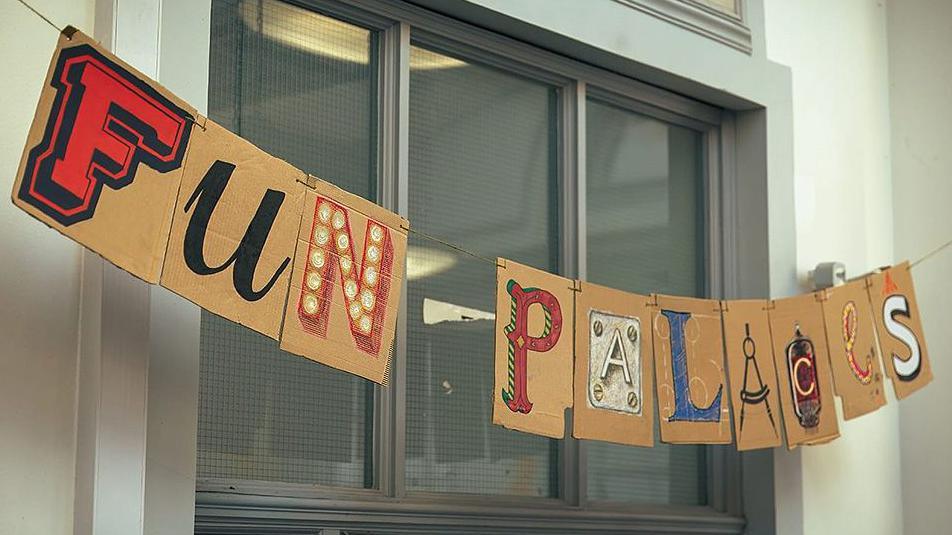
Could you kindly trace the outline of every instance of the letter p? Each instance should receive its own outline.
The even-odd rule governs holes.
[[[551,350],[560,338],[562,323],[561,309],[558,300],[550,292],[535,288],[522,288],[514,279],[507,282],[507,291],[511,297],[510,322],[504,329],[508,342],[508,388],[502,391],[502,399],[511,411],[527,414],[532,411],[532,404],[528,398],[527,385],[527,359],[529,351],[541,353]],[[528,335],[529,313],[530,307],[535,304],[541,305],[545,320],[543,331],[540,336],[532,336]]]

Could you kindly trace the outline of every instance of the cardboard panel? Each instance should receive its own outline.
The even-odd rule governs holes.
[[[658,295],[653,321],[654,352],[661,437],[662,441],[669,443],[697,443],[726,444],[732,441],[728,395],[724,392],[726,388],[720,303],[716,301]]]
[[[585,282],[580,282],[575,304],[575,365],[573,427],[573,436],[580,439],[593,439],[631,445],[651,447],[654,442],[653,358],[651,326],[651,310],[648,306],[648,297],[628,293]]]
[[[74,28],[68,28],[60,35],[47,75],[17,173],[12,195],[14,204],[41,221],[97,253],[119,267],[148,282],[159,282],[173,212],[196,110]]]
[[[289,294],[281,338],[282,349],[385,385],[388,379],[396,322],[405,275],[408,221],[372,203],[310,176],[310,186],[306,194]]]
[[[572,406],[573,336],[575,281],[570,280],[500,258],[497,262],[497,287],[495,335],[495,388],[493,394],[493,423],[508,428],[555,438],[564,437],[564,410]]]
[[[721,302],[727,363],[732,404],[734,415],[734,429],[737,447],[740,451],[780,446],[782,439],[782,426],[780,402],[767,308],[768,302],[763,300],[734,300]]]
[[[306,175],[289,164],[270,155],[208,119],[204,129],[195,128],[178,201],[176,205],[161,284],[205,309],[271,337],[277,339],[290,280],[292,259],[301,217]]]
[[[837,417],[833,397],[832,380],[821,306],[816,295],[811,293],[774,301],[768,311],[770,321],[772,341],[777,370],[781,404],[788,448],[792,449],[798,445],[827,442],[839,436]]]
[[[875,335],[872,315],[864,280],[859,280],[826,290],[821,293],[832,375],[836,395],[841,398],[845,421],[876,410],[886,403],[879,353]]]
[[[897,399],[903,399],[932,381],[932,372],[909,264],[905,262],[879,273],[867,277],[868,294],[877,331],[884,367],[892,382]]]

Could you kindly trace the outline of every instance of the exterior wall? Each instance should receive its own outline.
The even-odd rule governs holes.
[[[797,243],[797,271],[804,290],[809,289],[806,273],[821,261],[844,261],[849,277],[860,275],[878,266],[893,263],[888,80],[886,37],[886,9],[880,2],[855,0],[847,2],[766,0],[767,57],[791,67],[793,76],[794,172]],[[841,437],[832,443],[802,450],[803,494],[803,534],[846,533],[893,534],[902,532],[902,518],[899,457],[899,407],[887,386],[889,404],[878,412],[847,422],[841,421]]]
[[[952,35],[948,30],[952,14],[952,4],[944,0],[892,1],[888,3],[888,20],[894,225],[896,259],[919,258],[952,238],[952,218],[948,217],[952,191],[949,119],[952,115],[952,61],[947,53],[952,47]],[[948,357],[952,342],[949,274],[952,270],[952,250],[947,249],[914,268],[914,277],[935,379],[929,387],[904,400],[900,406],[901,456],[904,533],[914,535],[947,532],[952,521],[952,511],[948,506],[952,490],[952,462],[947,451],[952,435],[946,410],[952,403],[952,369]]]
[[[0,203],[1,240],[6,258],[0,265],[0,290],[5,306],[0,311],[0,330],[5,344],[0,353],[0,526],[0,533],[191,533],[194,511],[195,442],[198,371],[198,308],[162,289],[145,285],[56,234],[7,203]],[[69,2],[49,0],[30,3],[61,27],[70,23],[101,41],[204,111],[206,101],[209,0],[137,0]],[[6,72],[0,116],[7,127],[0,136],[0,160],[7,191],[11,191],[23,146],[58,32],[15,1],[0,5],[0,17],[19,31],[3,33],[0,63]],[[131,345],[122,343],[123,332],[136,340]]]
[[[15,1],[0,4],[0,19],[7,31],[0,32],[0,70],[3,74],[0,108],[0,188],[4,199],[0,204],[0,248],[4,252],[0,267],[0,338],[3,342],[0,357],[0,533],[65,535],[73,533],[75,410],[81,264],[81,248],[25,215],[8,200],[21,154],[58,32]],[[50,0],[33,2],[36,8],[51,15],[57,25],[73,24],[91,32],[93,24],[93,1]]]

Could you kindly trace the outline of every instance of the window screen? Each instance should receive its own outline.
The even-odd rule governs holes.
[[[586,132],[587,162],[587,279],[593,282],[642,294],[653,292],[702,297],[704,290],[704,216],[701,145],[701,133],[671,125],[589,98],[587,102]],[[655,448],[639,448],[592,441],[588,446],[588,498],[594,500],[693,505],[706,504],[706,450],[704,446],[655,444]]]
[[[414,228],[488,257],[502,256],[554,272],[559,268],[557,172],[557,92],[553,87],[417,46],[410,47],[409,214]],[[495,307],[495,265],[411,234],[408,255],[407,457],[406,479],[409,490],[509,495],[556,496],[558,487],[558,441],[511,431],[491,424],[493,385],[493,321],[459,321],[459,316],[437,324],[424,323],[424,301],[444,312],[447,303],[492,313]]]
[[[209,117],[264,149],[302,169],[367,198],[375,199],[377,178],[377,36],[374,32],[274,0],[215,0],[212,5],[209,93]],[[270,481],[362,487],[372,485],[372,386],[369,382],[279,350],[277,342],[203,310],[201,330],[200,400],[197,477]]]

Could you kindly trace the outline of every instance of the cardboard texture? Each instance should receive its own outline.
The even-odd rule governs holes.
[[[500,258],[497,262],[497,274],[495,338],[495,388],[493,392],[493,423],[508,428],[555,438],[564,437],[564,411],[573,404],[573,336],[575,281],[567,279]]]
[[[175,209],[161,284],[207,310],[273,338],[278,338],[291,275],[291,266],[302,210],[305,173],[266,153],[208,119],[204,129],[198,128],[194,132],[180,192]]]
[[[281,349],[363,377],[380,384],[387,384],[396,323],[405,276],[408,223],[405,219],[366,200],[313,177],[307,177],[308,185],[298,236],[297,248],[281,338]]]
[[[830,441],[839,436],[838,424],[833,396],[832,379],[821,306],[817,295],[811,293],[773,301],[768,310],[774,355],[777,369],[780,399],[788,448],[792,449],[801,444],[815,444]]]
[[[885,371],[891,380],[897,399],[903,399],[932,381],[932,373],[909,263],[905,262],[881,272],[871,275],[866,279],[867,288]]]
[[[693,443],[726,444],[732,441],[728,395],[725,393],[726,387],[720,305],[719,301],[657,295],[653,321],[654,354],[661,438],[664,443]]]
[[[780,402],[767,308],[768,302],[764,300],[734,300],[721,302],[727,365],[734,418],[734,429],[738,451],[776,447],[782,443],[782,426]]]
[[[652,447],[654,443],[653,356],[651,326],[651,310],[648,306],[648,297],[632,294],[585,282],[580,281],[575,303],[575,364],[573,426],[573,437],[581,439],[593,439],[638,446]]]
[[[83,33],[69,27],[59,36],[18,169],[12,195],[14,204],[36,218],[137,277],[153,284],[159,281],[174,207],[196,110],[112,54]]]
[[[870,306],[864,280],[858,280],[819,292],[824,316],[833,382],[836,395],[841,398],[844,419],[848,420],[876,410],[886,403],[883,385],[883,377]]]

